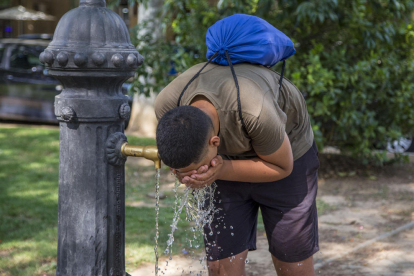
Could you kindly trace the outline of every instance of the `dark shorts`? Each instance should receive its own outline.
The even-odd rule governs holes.
[[[307,259],[319,250],[318,239],[318,227],[316,201],[319,163],[317,148],[315,142],[306,154],[295,161],[291,175],[281,180],[267,183],[254,183],[216,180],[217,187],[215,198],[216,207],[222,209],[216,216],[210,228],[205,227],[205,243],[208,260],[220,260],[241,253],[247,249],[251,251],[256,249],[256,237],[258,214],[258,209],[261,209],[263,220],[271,254],[283,262],[298,262]]]

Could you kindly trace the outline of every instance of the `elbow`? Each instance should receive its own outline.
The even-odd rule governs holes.
[[[283,178],[289,177],[293,170],[293,159],[288,165],[282,168],[282,173],[281,171],[280,178],[277,180],[285,179]]]
[[[292,173],[293,169],[293,165],[288,169],[286,171],[286,176],[285,177],[291,176],[289,175]]]
[[[288,159],[289,160],[286,165],[284,169],[286,173],[286,176],[284,177],[287,177],[292,173],[294,165],[293,155],[290,155]]]
[[[293,169],[293,163],[292,166],[287,167],[285,168],[279,167],[276,174],[275,174],[271,179],[267,180],[273,182],[281,180],[287,177],[292,173]]]
[[[285,178],[291,175],[291,174],[293,170],[293,161],[292,164],[286,168],[284,170],[283,177],[281,179]]]

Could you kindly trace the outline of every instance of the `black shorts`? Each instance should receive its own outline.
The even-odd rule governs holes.
[[[216,216],[210,228],[205,227],[205,244],[208,261],[223,259],[241,253],[247,249],[251,251],[256,249],[256,238],[258,211],[260,207],[269,244],[269,252],[278,259],[284,262],[298,262],[307,259],[319,250],[318,239],[318,227],[316,201],[318,178],[318,171],[319,165],[318,152],[315,142],[312,147],[301,157],[295,161],[291,175],[279,181],[264,183],[253,183],[216,180],[217,188],[215,195],[215,206],[222,209]]]

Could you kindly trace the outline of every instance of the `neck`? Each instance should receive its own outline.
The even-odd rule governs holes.
[[[203,96],[196,96],[192,101],[190,105],[198,108],[208,115],[209,116],[213,124],[214,132],[216,134],[218,134],[219,130],[219,118],[218,113],[216,109],[212,103],[206,98]]]

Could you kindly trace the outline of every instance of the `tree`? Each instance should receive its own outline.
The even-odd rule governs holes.
[[[236,13],[242,13],[256,15],[266,20],[289,36],[295,43],[297,54],[287,60],[286,77],[294,82],[305,96],[307,103],[318,145],[334,145],[367,161],[375,147],[382,147],[387,140],[393,140],[405,135],[413,135],[414,125],[414,91],[413,72],[414,68],[413,53],[414,32],[411,22],[411,15],[414,10],[414,2],[410,0],[278,0],[228,0],[212,1],[190,0],[165,0],[161,16],[164,35],[161,39],[154,41],[150,35],[140,37],[134,43],[145,42],[140,51],[147,61],[137,72],[142,76],[155,79],[154,83],[136,81],[136,85],[142,93],[148,93],[150,89],[158,91],[174,78],[170,73],[174,71],[181,72],[197,63],[206,61],[205,35],[208,28],[218,20]],[[148,21],[137,26],[137,30],[148,27]],[[273,69],[280,70],[279,64]]]

